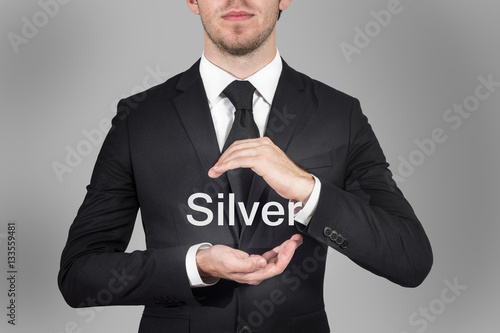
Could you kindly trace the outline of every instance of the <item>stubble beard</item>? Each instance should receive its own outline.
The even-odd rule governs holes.
[[[275,27],[278,16],[278,12],[276,12],[275,19],[272,23],[265,27],[265,29],[252,36],[244,37],[244,29],[243,25],[235,25],[234,29],[232,33],[235,37],[227,37],[221,29],[214,28],[210,22],[206,22],[202,17],[202,24],[207,35],[214,45],[221,51],[232,56],[240,57],[248,55],[255,51],[268,41]]]

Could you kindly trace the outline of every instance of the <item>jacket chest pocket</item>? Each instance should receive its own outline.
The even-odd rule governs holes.
[[[344,182],[344,159],[335,159],[334,154],[329,153],[298,160],[297,159],[296,164],[300,167],[318,178],[322,181],[325,181],[336,185],[343,188]]]

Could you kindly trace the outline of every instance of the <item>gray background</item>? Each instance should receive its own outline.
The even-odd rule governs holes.
[[[332,331],[342,333],[497,332],[500,295],[498,257],[500,180],[497,171],[500,166],[497,127],[499,123],[500,88],[487,99],[456,130],[443,120],[444,111],[473,94],[481,76],[500,81],[499,6],[497,1],[475,0],[401,1],[403,9],[349,64],[338,46],[343,42],[353,44],[356,26],[362,28],[373,19],[369,11],[387,8],[388,0],[357,1],[295,0],[279,22],[278,38],[280,53],[292,67],[360,99],[395,174],[399,174],[400,158],[407,158],[418,148],[414,141],[429,138],[434,128],[442,128],[447,137],[400,185],[424,225],[434,249],[435,264],[427,280],[418,289],[405,289],[366,272],[331,249],[328,261],[325,298]],[[67,307],[57,289],[56,278],[59,260],[69,227],[83,198],[100,145],[93,145],[91,151],[71,173],[64,174],[59,182],[52,166],[53,162],[65,163],[66,147],[76,148],[85,137],[82,131],[98,129],[100,120],[113,117],[117,99],[132,94],[148,74],[148,68],[157,68],[171,76],[188,68],[202,53],[202,37],[200,19],[190,13],[184,1],[147,0],[69,1],[16,53],[7,37],[10,32],[21,34],[23,16],[30,20],[42,10],[37,1],[0,0],[0,169],[0,309],[0,331],[5,332],[136,332],[142,307],[99,308],[83,314]],[[14,328],[6,324],[6,227],[11,219],[18,223],[18,325]],[[451,304],[439,309],[441,293],[453,279],[468,287]],[[431,304],[439,314],[426,325],[411,325],[408,317]],[[136,230],[129,249],[144,248],[141,230]],[[157,83],[150,79],[147,87]]]

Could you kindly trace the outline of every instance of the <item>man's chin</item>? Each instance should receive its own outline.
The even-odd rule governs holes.
[[[229,44],[225,43],[219,43],[218,46],[221,50],[228,54],[235,56],[244,56],[252,53],[260,46],[255,43],[233,43]]]
[[[252,53],[256,50],[256,48],[238,47],[229,47],[231,48],[225,47],[220,47],[221,50],[228,54],[232,56],[244,56],[248,55]]]

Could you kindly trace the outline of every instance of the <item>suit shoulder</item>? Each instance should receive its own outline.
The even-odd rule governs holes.
[[[360,109],[360,104],[357,98],[347,94],[307,75],[290,68],[289,80],[294,81],[295,85],[304,91],[305,96],[311,103],[317,111],[325,115],[328,114],[335,117],[339,116],[349,118],[353,110]]]
[[[120,102],[123,105],[127,105],[129,109],[133,109],[137,107],[147,105],[150,103],[154,104],[160,100],[164,101],[170,99],[174,97],[178,94],[176,87],[179,80],[183,73],[180,73],[168,79],[164,82],[149,88],[143,91],[122,99]]]
[[[314,82],[315,90],[316,90],[318,94],[323,94],[332,98],[334,98],[351,102],[356,99],[356,98],[344,92],[330,86],[320,81],[314,79],[310,79]]]
[[[314,79],[307,75],[290,68],[293,73],[292,77],[295,77],[295,79],[300,81],[304,88],[309,94],[313,95],[316,100],[321,104],[328,103],[326,104],[332,103],[329,105],[345,106],[350,108],[354,104],[359,103],[358,99],[348,94],[330,86],[318,80]]]

